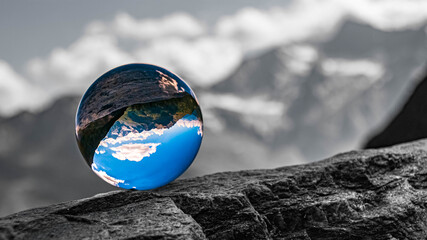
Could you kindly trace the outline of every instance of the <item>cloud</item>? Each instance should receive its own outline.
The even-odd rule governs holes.
[[[109,21],[94,21],[88,24],[82,36],[67,48],[55,48],[47,57],[31,59],[27,64],[25,73],[17,74],[4,62],[0,63],[0,76],[4,79],[18,79],[13,83],[3,79],[1,85],[3,93],[2,98],[12,104],[0,106],[0,114],[8,114],[25,109],[33,109],[66,94],[81,94],[98,76],[114,67],[133,62],[145,62],[160,65],[175,72],[194,85],[206,87],[224,79],[236,69],[246,57],[271,48],[283,45],[326,40],[331,36],[344,20],[349,18],[372,25],[376,28],[389,31],[420,27],[427,20],[427,2],[423,0],[361,0],[352,2],[339,0],[295,0],[284,6],[264,10],[246,7],[229,16],[222,16],[211,24],[206,23],[186,13],[174,13],[163,17],[148,19],[137,19],[126,13],[119,13]],[[299,74],[305,74],[307,70],[307,61],[303,60],[289,61],[289,68]],[[295,55],[307,54],[314,57],[313,51],[306,48]],[[42,94],[36,95],[42,97],[26,97],[33,94],[36,84]]]
[[[47,59],[36,58],[30,61],[27,67],[30,78],[39,84],[47,87],[51,90],[52,94],[60,94],[81,92],[86,88],[102,73],[113,67],[135,61],[130,55],[118,47],[117,41],[116,37],[111,35],[98,33],[98,34],[87,33],[75,42],[67,49],[58,48],[53,50]]]
[[[119,182],[120,183],[124,183],[124,180],[116,179],[108,175],[105,171],[99,170],[97,170],[97,165],[94,163],[93,162],[91,167],[94,172],[101,178],[105,181],[110,184],[118,187]]]
[[[342,17],[342,12],[338,11],[333,11],[330,6],[313,1],[309,3],[306,1],[292,3],[289,8],[273,8],[266,11],[253,8],[245,8],[235,14],[235,15],[223,17],[216,26],[216,32],[218,35],[228,39],[232,39],[240,45],[245,52],[255,51],[259,51],[293,42],[297,42],[309,39],[309,38],[320,39],[328,36],[339,22],[338,20]],[[330,14],[326,17],[317,7],[319,7]]]
[[[310,40],[319,40],[328,38],[345,18],[352,18],[372,25],[380,29],[389,31],[416,27],[425,22],[427,18],[427,2],[414,0],[375,1],[365,0],[350,3],[337,0],[318,1],[314,0],[294,1],[286,7],[277,7],[266,10],[246,7],[232,15],[221,17],[211,27],[186,13],[175,13],[158,19],[136,19],[126,13],[120,13],[111,21],[96,21],[88,24],[84,35],[67,49],[55,49],[47,59],[37,59],[30,62],[29,67],[30,75],[45,79],[55,79],[59,81],[80,82],[84,81],[87,85],[106,69],[131,62],[149,62],[166,67],[184,76],[194,84],[205,86],[221,80],[236,69],[246,55],[285,44]]]
[[[427,22],[427,2],[423,0],[379,0],[375,1],[369,0],[361,0],[363,1],[341,2],[343,9],[351,16],[363,22],[365,22],[379,29],[387,31],[391,31],[403,29],[412,29],[420,27]],[[340,1],[336,0],[332,3]]]
[[[266,96],[259,96],[247,97],[245,98],[230,94],[214,94],[206,93],[201,96],[200,100],[203,104],[206,114],[204,114],[206,124],[209,124],[210,128],[215,131],[219,131],[224,128],[223,124],[219,118],[214,113],[214,109],[221,109],[240,114],[240,120],[246,125],[264,136],[271,135],[278,129],[288,129],[292,127],[293,123],[290,118],[286,116],[286,112],[289,106],[282,102],[268,100]]]
[[[285,110],[285,104],[281,102],[274,101],[268,100],[260,96],[248,98],[243,98],[230,94],[213,94],[205,93],[201,98],[202,103],[203,101],[205,109],[215,108],[219,108],[238,113],[245,115],[251,115],[274,116],[282,116]]]
[[[31,109],[40,109],[48,100],[47,96],[43,92],[39,87],[29,82],[19,74],[14,71],[10,65],[6,62],[0,59],[0,100],[2,103],[0,106],[0,115],[7,116],[13,115],[17,112],[24,110]]]
[[[97,155],[99,154],[103,154],[107,151],[103,150],[100,150],[96,149],[95,151],[95,155],[96,153]]]
[[[325,75],[329,77],[334,75],[343,76],[366,76],[368,79],[377,80],[383,76],[385,70],[381,63],[364,59],[357,60],[339,59],[326,59],[321,63],[322,70]]]
[[[193,38],[201,35],[205,33],[206,29],[199,21],[185,13],[175,13],[160,19],[150,19],[138,20],[126,13],[119,13],[115,18],[112,24],[113,31],[122,38],[128,38],[140,40],[155,40],[161,38],[177,37],[182,38]]]
[[[144,47],[137,49],[135,53],[135,58],[141,62],[151,62],[170,69],[183,77],[188,81],[195,85],[204,86],[210,85],[221,80],[230,74],[240,63],[242,59],[242,53],[238,45],[234,42],[227,39],[204,36],[196,39],[190,40],[179,38],[166,38],[151,42]]]
[[[26,81],[11,68],[11,66],[4,61],[0,59],[0,101],[3,103],[7,102],[13,104],[1,104],[3,105],[2,109],[2,113],[8,115],[16,108],[21,109],[22,107],[24,97],[27,92],[29,87]]]
[[[308,45],[302,44],[304,45],[294,45],[289,47],[285,47],[281,48],[281,53],[280,57],[282,58],[282,62],[285,63],[286,67],[283,71],[289,72],[293,73],[297,75],[304,76],[308,74],[312,68],[313,64],[318,58],[318,54],[317,50],[313,47]],[[280,79],[284,79],[284,77],[279,77]]]
[[[149,130],[155,134],[159,135],[159,136],[163,135],[164,131],[168,129],[165,128],[156,128]]]
[[[197,120],[189,120],[185,119],[181,118],[183,119],[178,120],[175,125],[179,127],[194,128],[194,127],[198,128],[198,130],[197,134],[201,136],[203,136],[202,123],[201,121]]]
[[[157,134],[158,131],[153,131],[149,130],[151,131],[133,132],[125,133],[124,137],[122,132],[120,132],[121,136],[116,137],[118,138],[113,138],[106,136],[100,143],[101,146],[108,147],[109,145],[113,145],[120,144],[124,142],[141,141],[145,140],[147,138],[155,133]]]
[[[387,31],[399,30],[409,28],[416,28],[427,22],[427,2],[422,0],[412,0],[408,1],[404,0],[362,0],[349,2],[340,0],[327,0],[323,1],[313,0],[295,0],[286,7],[278,7],[267,10],[263,10],[252,8],[245,8],[239,11],[234,15],[224,17],[219,20],[215,28],[218,35],[228,39],[232,39],[240,44],[242,48],[246,51],[262,50],[292,42],[298,42],[308,40],[321,40],[327,38],[342,22],[345,19],[351,18],[371,25],[376,28]]]
[[[120,146],[116,147],[113,147],[110,149],[116,152],[111,155],[114,157],[120,160],[126,160],[139,162],[140,161],[145,157],[149,157],[151,154],[155,153],[157,148],[160,144],[161,143],[153,143],[135,144],[129,143],[131,144],[124,144]]]

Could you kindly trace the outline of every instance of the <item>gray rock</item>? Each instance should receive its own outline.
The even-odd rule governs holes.
[[[257,170],[219,173],[190,179],[178,180],[162,188],[152,191],[115,191],[88,198],[20,212],[0,219],[0,239],[261,239],[424,239],[427,235],[427,140],[419,141],[384,149],[356,151],[341,154],[316,163],[266,170]]]

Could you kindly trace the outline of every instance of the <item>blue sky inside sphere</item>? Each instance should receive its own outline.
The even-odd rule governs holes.
[[[202,138],[202,126],[195,113],[190,115],[186,115],[179,120],[170,128],[143,130],[142,124],[135,126],[135,122],[132,120],[132,126],[127,125],[127,122],[117,120],[106,136],[101,142],[95,152],[93,159],[92,170],[105,181],[115,186],[128,189],[134,188],[140,190],[146,190],[162,186],[172,181],[183,173],[192,163],[199,149]],[[131,127],[133,131],[129,131]]]

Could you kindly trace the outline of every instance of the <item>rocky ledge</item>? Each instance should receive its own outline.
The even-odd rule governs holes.
[[[385,149],[356,151],[340,154],[325,160],[310,164],[267,170],[257,170],[221,173],[195,178],[176,181],[160,189],[153,191],[115,191],[88,198],[20,212],[0,219],[0,239],[378,239],[425,239],[427,233],[427,139]]]

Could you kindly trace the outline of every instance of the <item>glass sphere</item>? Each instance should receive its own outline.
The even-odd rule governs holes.
[[[147,190],[162,186],[172,181],[181,175],[191,164],[196,156],[202,141],[203,131],[203,122],[200,108],[196,96],[188,85],[176,75],[165,69],[157,66],[146,64],[129,64],[112,69],[100,77],[91,85],[82,98],[77,111],[76,120],[76,137],[79,148],[85,160],[95,173],[101,178],[112,185],[127,189]]]

